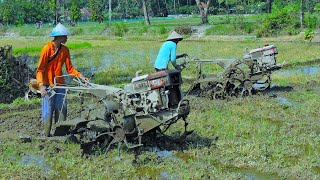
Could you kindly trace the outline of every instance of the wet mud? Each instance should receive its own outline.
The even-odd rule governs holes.
[[[181,161],[185,162],[197,160],[194,154],[189,154],[185,152],[189,149],[195,148],[194,145],[198,149],[218,146],[220,140],[218,136],[212,136],[212,138],[205,138],[196,132],[194,132],[186,137],[185,141],[178,143],[170,141],[164,137],[158,137],[157,141],[151,138],[149,139],[145,139],[144,146],[136,150],[130,151],[138,157],[133,162],[137,167],[138,176],[143,177],[145,173],[152,174],[156,177],[166,179],[174,178],[174,175],[171,174],[164,170],[154,170],[144,166],[146,164],[150,161],[161,164],[164,159],[169,159],[177,162]],[[12,108],[0,108],[0,139],[18,139],[22,142],[27,143],[34,139],[38,139],[42,137],[41,106],[40,104],[34,104],[30,105],[22,105]],[[213,108],[223,108],[223,102],[232,101],[232,99],[219,100],[215,100],[216,104],[212,104],[213,100],[209,98],[191,96],[187,98],[190,100],[192,110],[199,113],[204,112]],[[293,102],[277,94],[294,91],[298,87],[289,86],[272,85],[269,89],[265,90],[261,94],[278,100],[279,102],[289,106],[295,106],[297,102]],[[248,179],[277,179],[279,177],[257,172],[253,169],[239,169],[230,167],[221,167],[229,171],[239,173]],[[45,173],[46,172],[50,171],[50,167],[42,156],[28,154],[23,156],[19,162],[22,165],[35,165],[41,167]],[[156,157],[152,159],[154,157],[144,158],[138,156],[147,152],[154,153]],[[319,88],[320,84],[316,82],[311,81],[306,83],[309,83],[314,88]],[[58,145],[54,144],[50,148],[54,149],[52,153],[59,153]],[[175,134],[170,134],[173,136],[178,135],[179,131]],[[77,104],[70,103],[71,107]],[[193,130],[191,125],[188,130]],[[298,71],[298,73],[305,73],[302,71]],[[65,141],[61,141],[57,143],[62,143]],[[70,114],[72,115],[72,110]]]
[[[3,134],[12,134],[20,136],[42,136],[41,108],[41,104],[24,104],[14,107],[4,108],[0,108],[0,139]],[[283,97],[278,97],[277,93],[294,91],[295,87],[291,86],[281,86],[272,84],[271,87],[259,93],[260,94],[269,96],[275,98],[280,102],[285,104],[292,105],[294,104],[294,102],[290,102]],[[320,69],[318,65],[314,65],[314,63],[310,63],[306,66],[291,68],[288,66],[281,70],[276,73],[282,74],[286,74],[297,73],[301,74],[318,73]],[[191,108],[197,111],[204,111],[211,108],[211,106],[203,107],[198,105],[210,100],[210,98],[203,97],[201,98],[192,96],[191,101]],[[72,111],[69,109],[74,109],[73,107],[77,105],[75,99],[71,99],[73,100],[69,101],[72,108],[68,108],[68,115],[72,116],[77,111]],[[194,137],[197,136],[194,132],[192,135],[188,137],[188,142],[198,141],[200,137]],[[313,81],[311,81],[306,83],[316,89],[319,88],[320,84]],[[169,146],[164,143],[163,142],[164,148],[171,149],[176,149]],[[213,140],[202,140],[200,141],[207,145],[209,144],[206,142],[210,142]],[[165,140],[160,139],[160,143],[162,141],[164,142]],[[320,62],[320,60],[315,60],[315,62]],[[225,100],[230,101],[230,98]]]
[[[42,132],[40,131],[42,130],[41,115],[40,105],[27,105],[29,106],[24,106],[18,107],[15,109],[10,108],[8,109],[1,109],[0,112],[0,139],[1,137],[1,133],[5,133],[10,134],[14,137],[14,135],[23,137],[28,136],[40,136]]]

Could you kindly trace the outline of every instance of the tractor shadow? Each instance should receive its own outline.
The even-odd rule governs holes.
[[[143,142],[143,146],[142,146],[133,150],[138,155],[142,153],[147,151],[151,152],[162,151],[180,151],[182,152],[186,150],[197,148],[201,148],[213,146],[217,146],[216,145],[218,141],[219,137],[214,137],[213,139],[205,137],[202,137],[195,132],[189,132],[191,133],[186,136],[182,135],[182,136],[177,135],[179,136],[174,135],[172,136],[162,135],[162,134],[155,137],[153,136],[148,136],[148,134],[147,133],[145,138],[144,136]]]
[[[295,89],[291,86],[274,86],[272,87],[271,87],[267,89],[262,92],[263,95],[275,95],[280,92],[290,92],[294,90]]]
[[[190,159],[195,159],[194,155],[190,154],[187,150],[192,150],[197,149],[199,150],[203,148],[210,147],[217,147],[219,137],[214,137],[213,139],[209,138],[205,138],[198,135],[198,134],[194,132],[187,136],[182,140],[176,140],[180,138],[173,137],[161,136],[156,138],[156,140],[151,138],[145,138],[144,142],[144,146],[139,147],[132,150],[134,154],[135,158],[132,162],[132,164],[138,167],[143,166],[150,162],[158,164],[164,163],[165,159],[169,159],[175,162],[186,161],[186,162]],[[148,153],[148,152],[154,154],[152,155],[145,156],[143,155]]]

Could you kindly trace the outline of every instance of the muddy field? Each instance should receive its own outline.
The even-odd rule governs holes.
[[[40,103],[0,108],[0,153],[4,155],[0,159],[0,170],[2,178],[27,179],[43,178],[54,179],[79,179],[97,178],[108,179],[130,178],[137,179],[207,179],[211,178],[218,179],[320,179],[320,173],[320,131],[319,99],[320,89],[319,73],[320,69],[318,65],[300,67],[280,70],[273,75],[274,82],[269,90],[248,97],[230,98],[223,100],[212,100],[202,97],[188,97],[191,103],[191,112],[188,118],[190,123],[189,128],[195,131],[188,137],[183,145],[173,145],[164,141],[157,143],[147,143],[139,152],[121,147],[121,156],[117,157],[117,149],[113,148],[110,153],[92,154],[84,157],[78,144],[65,144],[62,138],[42,138],[42,129]],[[181,124],[177,123],[170,130],[173,134],[182,128]],[[288,81],[289,77],[296,80]]]
[[[3,109],[0,111],[1,113],[1,119],[0,121],[1,125],[0,132],[3,133],[19,136],[26,136],[26,137],[30,136],[34,137],[41,136],[41,105],[39,104],[35,104],[33,105],[23,106],[16,109]]]

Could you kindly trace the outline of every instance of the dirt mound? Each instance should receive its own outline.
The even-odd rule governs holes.
[[[8,46],[0,47],[0,89],[1,87],[0,96],[0,103],[11,103],[15,99],[19,97],[24,97],[25,93],[28,89],[27,85],[29,80],[31,76],[34,76],[34,71],[27,65],[27,61],[29,57],[27,54],[22,55],[17,58],[12,55],[12,46],[6,45]]]

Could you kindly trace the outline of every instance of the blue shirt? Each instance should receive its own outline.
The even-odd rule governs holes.
[[[168,65],[169,61],[171,61],[173,66],[176,67],[176,49],[177,45],[175,42],[171,41],[166,41],[161,47],[158,54],[156,61],[155,59],[154,67],[158,69],[168,69]]]

